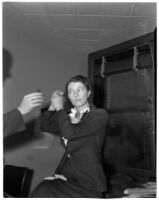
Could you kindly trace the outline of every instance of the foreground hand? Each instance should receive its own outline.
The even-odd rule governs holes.
[[[20,105],[17,109],[21,112],[22,115],[24,115],[28,113],[35,108],[41,106],[44,101],[44,99],[42,93],[38,92],[34,92],[36,93],[27,94],[29,95],[24,96],[22,101]]]

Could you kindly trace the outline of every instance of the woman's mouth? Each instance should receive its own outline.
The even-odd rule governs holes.
[[[75,102],[81,101],[81,99],[75,99]]]

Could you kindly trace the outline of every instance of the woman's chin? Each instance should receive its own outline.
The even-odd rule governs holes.
[[[76,107],[76,108],[85,106],[87,103],[88,102],[77,102],[73,103],[73,106]]]
[[[79,104],[74,104],[74,107],[81,107],[83,105]]]

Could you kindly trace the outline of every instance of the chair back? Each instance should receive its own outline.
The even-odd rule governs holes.
[[[16,166],[10,165],[6,165],[4,166],[3,183],[4,184],[3,186],[4,196],[13,197],[28,197],[29,195],[30,187],[32,179],[33,174],[33,170],[26,167]]]

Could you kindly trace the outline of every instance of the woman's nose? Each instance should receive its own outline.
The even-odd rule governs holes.
[[[78,95],[78,91],[75,91],[74,94],[75,97],[79,96]]]

